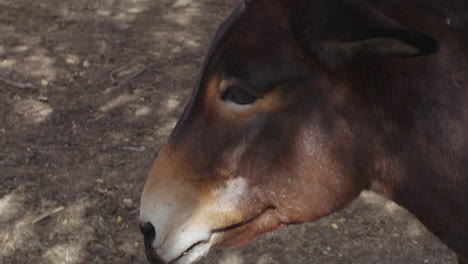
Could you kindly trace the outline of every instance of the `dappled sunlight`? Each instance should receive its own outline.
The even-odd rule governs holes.
[[[25,213],[25,194],[24,187],[19,186],[18,189],[6,195],[0,199],[0,259],[11,256],[26,249],[39,249],[44,250],[43,257],[46,263],[80,263],[86,255],[85,251],[87,243],[94,239],[94,229],[85,222],[85,213],[87,208],[95,205],[95,202],[87,198],[83,198],[68,207],[62,212],[63,206],[61,210],[51,210],[50,207],[56,206],[56,202],[45,200],[41,201],[41,208],[32,210]],[[44,248],[44,239],[53,239],[59,234],[68,236],[67,243],[60,243],[50,248]],[[52,221],[53,227],[46,238],[38,234],[36,228],[39,222],[49,222]]]
[[[218,264],[244,264],[245,262],[240,252],[233,250],[234,251],[229,251],[223,252],[222,256],[219,259]]]
[[[193,17],[197,14],[198,10],[197,8],[186,8],[188,9],[184,10],[184,14],[180,14],[179,12],[171,12],[165,15],[164,16],[165,19],[173,22],[180,25],[185,26],[189,25],[192,20]]]
[[[45,49],[39,48],[36,45],[36,38],[26,38],[19,44],[8,49],[4,48],[4,53],[8,54],[2,59],[0,59],[0,68],[6,72],[15,72],[23,78],[28,78],[32,77],[45,80],[49,82],[56,80],[62,71],[59,70],[55,67],[56,59],[48,53]],[[4,75],[0,77],[7,78]],[[29,41],[33,43],[28,44]]]
[[[12,50],[13,51],[17,53],[22,53],[27,51],[30,50],[30,46],[24,45],[20,45],[13,47]]]
[[[82,262],[86,254],[86,246],[90,241],[94,240],[94,229],[85,222],[85,213],[87,208],[96,205],[93,201],[88,198],[83,198],[68,206],[63,214],[55,220],[56,224],[55,223],[56,228],[51,232],[61,234],[69,234],[71,235],[67,243],[58,244],[53,247],[46,250],[42,257],[47,263],[58,264],[66,263],[67,264],[74,264]]]
[[[31,221],[33,220],[33,215],[28,215],[10,224],[4,224],[0,229],[0,257],[5,257],[10,256],[18,250],[20,250],[26,247],[26,245],[31,246],[31,244],[40,244],[40,240],[34,230],[34,226],[31,225]]]
[[[387,204],[385,203],[391,203],[391,201],[385,199],[378,195],[373,192],[367,191],[362,191],[360,195],[357,200],[359,200],[365,204],[367,205],[376,206],[380,206],[381,203]]]
[[[6,195],[0,199],[0,224],[9,222],[9,221],[18,216],[18,214],[23,213],[24,194],[17,190],[16,190],[11,193]]]
[[[83,21],[88,20],[92,17],[100,19],[111,19],[119,23],[119,27],[128,27],[130,23],[136,19],[138,14],[145,11],[151,2],[150,0],[127,0],[123,1],[115,0],[104,0],[102,1],[96,1],[88,4],[85,10],[80,9],[80,5],[71,5],[67,2],[64,2],[58,9],[58,14],[69,20]]]
[[[150,107],[142,105],[138,105],[137,107],[136,105],[135,116],[137,117],[148,116],[146,115],[150,114],[152,109]]]
[[[10,193],[4,196],[0,200],[0,258],[6,256],[12,255],[16,248],[21,247],[24,243],[25,238],[26,234],[24,231],[25,221],[20,221],[16,224],[11,222],[17,218],[23,213],[24,194],[17,190],[15,190]]]
[[[404,209],[395,203],[391,201],[385,201],[384,207],[387,212],[392,215],[394,215],[400,213],[402,210],[406,210]]]
[[[183,106],[183,97],[177,94],[171,94],[166,96],[168,97],[158,103],[158,105],[151,107],[140,97],[141,93],[131,95],[127,94],[121,95],[105,104],[99,109],[103,112],[107,112],[118,107],[125,106],[125,117],[128,121],[133,122],[138,121],[149,115],[156,116],[161,120],[155,130],[154,137],[162,137],[164,140],[170,133],[175,126],[178,117]],[[142,103],[138,103],[139,100]]]
[[[362,201],[364,203],[368,205],[373,206],[384,209],[385,210],[389,213],[399,214],[403,210],[405,210],[394,202],[390,200],[388,200],[373,192],[367,191],[363,191],[359,197],[358,199]]]
[[[130,241],[124,241],[118,248],[119,251],[124,252],[128,255],[131,255],[136,253],[134,252],[139,252],[142,246],[143,245],[139,242],[132,241],[128,240]]]
[[[32,124],[38,124],[43,122],[53,113],[53,108],[47,103],[32,99],[27,99],[16,102],[13,107],[14,109],[14,113],[22,118],[25,123]]]
[[[112,15],[112,11],[108,9],[100,9],[96,11],[96,13],[98,16],[105,17],[110,17]]]
[[[124,131],[113,131],[105,133],[103,138],[105,139],[106,144],[113,145],[120,145],[126,143],[127,143],[130,141],[129,137],[131,136],[130,135]]]
[[[362,202],[368,206],[370,211],[371,210],[375,212],[375,217],[381,217],[390,216],[392,221],[399,224],[403,226],[404,234],[412,238],[417,238],[423,236],[430,236],[429,231],[411,214],[404,208],[392,201],[385,199],[378,195],[372,192],[364,191],[361,195],[358,200]]]
[[[76,56],[78,55],[67,53],[69,54],[64,54],[64,59],[67,64],[73,65],[77,65],[79,64],[81,60],[80,60],[79,56]]]
[[[86,212],[86,209],[90,207],[95,205],[95,201],[94,201],[87,197],[85,197],[76,201],[72,204],[67,206],[63,213],[61,213],[59,217],[55,219],[56,225],[56,229],[53,231],[60,233],[67,234],[65,233],[77,232],[81,233],[82,231],[86,234],[88,230],[83,230],[85,224],[84,216]]]
[[[175,0],[172,5],[172,9],[162,17],[167,20],[180,25],[185,26],[189,25],[195,17],[197,17],[200,13],[200,2],[195,1],[183,0]]]
[[[17,64],[17,60],[12,58],[8,58],[10,59],[4,59],[0,60],[0,69],[11,69]]]
[[[15,190],[1,198],[0,203],[0,260],[4,257],[11,256],[18,250],[23,248],[28,244],[39,244],[40,242],[34,230],[34,226],[30,223],[33,221],[34,216],[30,213],[25,214],[25,210],[24,206],[25,200],[24,186],[19,186]]]
[[[40,78],[44,78],[51,82],[57,78],[57,71],[54,66],[56,59],[48,55],[46,50],[42,49],[36,49],[34,54],[29,56],[24,59],[24,63],[19,66],[28,72],[31,76]]]
[[[164,28],[156,27],[150,31],[159,49],[168,51],[172,54],[176,54],[183,51],[200,49],[204,40],[203,37],[192,30],[186,30],[193,24],[195,19],[199,19],[200,15],[203,11],[201,2],[184,0],[177,0],[172,2],[167,11],[163,13],[162,18],[168,22],[182,27],[181,29],[173,30],[175,29],[168,30]]]
[[[405,208],[402,207],[390,200],[388,200],[372,192],[368,191],[363,191],[357,200],[367,205],[370,209],[378,211],[385,215],[389,215],[397,217],[399,215],[410,215]]]
[[[172,43],[187,48],[197,48],[201,46],[199,37],[193,36],[189,33],[185,32],[180,32],[174,33],[176,32],[158,31],[154,31],[153,35],[155,40],[161,45],[164,45],[161,43],[169,44],[167,43]],[[170,45],[172,46],[171,52],[173,52],[173,53],[182,51],[181,48],[177,49],[177,46]],[[160,41],[165,41],[163,42]]]
[[[85,245],[79,244],[60,244],[48,250],[47,251],[43,258],[45,258],[47,262],[45,263],[58,264],[71,264],[80,263],[83,258],[83,246]]]
[[[115,4],[113,8],[115,8],[113,12],[116,14],[112,17],[118,21],[125,22],[131,22],[135,20],[137,15],[142,12],[146,10],[146,8],[151,1],[149,0],[128,0],[124,1],[120,1],[118,2],[120,5],[116,7]]]
[[[169,113],[178,109],[181,105],[181,98],[178,97],[180,96],[173,94],[171,94],[165,101],[163,104],[164,108],[164,109],[166,112],[165,114]]]
[[[194,4],[194,1],[190,0],[174,0],[172,6],[173,7],[178,8],[190,6]]]
[[[126,119],[131,122],[134,121],[138,122],[142,118],[146,117],[153,112],[153,109],[145,104],[131,103],[126,106]]]
[[[416,221],[410,221],[405,227],[404,229],[406,229],[406,234],[412,237],[419,237],[426,234],[429,231],[426,231],[425,227],[423,227],[421,223]]]
[[[165,122],[163,122],[155,127],[155,136],[158,138],[163,138],[163,140],[168,137],[171,132],[174,128],[177,122],[177,119],[172,119]]]
[[[261,256],[256,262],[256,264],[270,264],[277,263],[272,257],[270,254],[265,254]]]

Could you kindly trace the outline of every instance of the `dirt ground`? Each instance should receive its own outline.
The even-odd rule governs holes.
[[[168,136],[189,96],[204,54],[218,24],[234,5],[236,0],[90,0],[72,1],[50,0],[0,0],[0,263],[67,263],[146,263],[138,226],[139,198],[146,175],[162,144]],[[348,263],[374,264],[407,263],[456,263],[454,255],[405,211],[394,204],[369,193],[365,193],[348,208],[317,222],[295,226],[269,234],[241,248],[215,251],[201,262],[208,264],[325,263],[329,264]]]

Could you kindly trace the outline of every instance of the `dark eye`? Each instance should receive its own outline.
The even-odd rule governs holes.
[[[239,88],[235,87],[230,87],[228,88],[227,88],[225,93],[222,97],[223,100],[232,102],[241,105],[245,105],[254,103],[257,98],[257,97],[252,95],[245,91]]]

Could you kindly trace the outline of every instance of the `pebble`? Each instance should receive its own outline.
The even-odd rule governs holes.
[[[39,96],[36,98],[40,101],[47,102],[48,101],[48,97],[44,96]]]
[[[129,198],[125,198],[124,200],[123,198],[123,203],[125,207],[130,208],[132,208],[133,202],[133,200]]]
[[[90,62],[86,60],[83,62],[83,67],[88,68],[90,66]]]

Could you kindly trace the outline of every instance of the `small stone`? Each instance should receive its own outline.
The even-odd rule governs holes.
[[[128,208],[132,208],[133,202],[133,200],[128,198],[125,198],[124,200],[123,198],[123,202],[124,206]]]
[[[87,68],[91,65],[89,61],[87,60],[86,59],[83,63],[83,67]]]
[[[49,83],[46,79],[42,79],[41,81],[41,85],[45,87],[46,85],[47,87]]]
[[[48,97],[44,96],[39,96],[36,98],[40,101],[47,102],[48,101]]]

